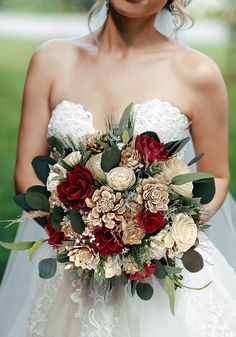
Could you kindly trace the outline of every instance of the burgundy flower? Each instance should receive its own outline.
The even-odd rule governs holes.
[[[95,240],[93,244],[93,248],[101,254],[106,256],[110,255],[114,253],[119,254],[123,250],[124,246],[124,244],[121,237],[119,233],[113,230],[109,229],[105,227],[99,227],[94,230],[94,232]]]
[[[151,212],[148,210],[144,210],[141,214],[136,217],[137,220],[146,233],[153,233],[160,229],[164,227],[166,223],[166,221],[162,213],[159,211],[155,213]]]
[[[67,239],[63,232],[57,231],[54,229],[51,223],[50,217],[47,218],[47,223],[45,227],[47,231],[49,236],[48,243],[51,245],[55,246],[60,244],[65,240]]]
[[[148,277],[149,277],[155,272],[156,268],[156,264],[154,263],[153,263],[149,265],[146,263],[144,263],[143,268],[144,266],[144,270],[140,272],[136,272],[133,274],[129,274],[128,277],[131,280],[142,280]]]
[[[86,198],[90,198],[93,194],[95,189],[94,186],[94,181],[91,172],[86,168],[79,163],[75,165],[72,171],[69,171],[67,179],[63,181],[57,186],[57,190],[59,198],[67,207],[78,208],[82,209],[87,207],[85,201]]]
[[[164,143],[159,142],[155,139],[154,138],[149,136],[150,135],[138,135],[136,138],[135,143],[135,147],[144,159],[146,159],[150,164],[154,162],[155,161],[167,161],[169,157],[168,156],[168,151],[165,147]]]

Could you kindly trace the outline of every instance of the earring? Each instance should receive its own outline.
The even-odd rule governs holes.
[[[105,4],[107,13],[108,14],[110,6],[110,0],[105,0]]]
[[[169,7],[171,12],[174,28],[175,26],[175,33],[178,30],[179,16],[178,8],[177,8],[175,0],[173,0],[173,2],[171,3]]]

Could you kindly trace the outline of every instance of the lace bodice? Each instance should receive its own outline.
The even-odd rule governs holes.
[[[134,104],[133,109],[133,117],[135,118],[134,133],[139,134],[147,130],[156,132],[160,136],[161,141],[166,142],[173,140],[177,140],[189,136],[189,119],[176,107],[175,107],[168,102],[162,101],[157,98],[151,100],[147,100],[141,103]],[[93,115],[90,111],[86,111],[81,104],[76,104],[71,101],[64,100],[53,109],[48,128],[48,136],[62,137],[65,139],[68,137],[76,144],[79,138],[86,134],[93,133],[97,131],[94,126],[93,121]],[[183,151],[179,156],[183,157]]]

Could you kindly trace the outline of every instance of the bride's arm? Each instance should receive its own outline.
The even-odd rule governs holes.
[[[191,128],[194,145],[196,153],[205,153],[204,157],[198,163],[198,170],[214,174],[216,185],[216,193],[212,202],[207,205],[207,209],[211,212],[216,212],[222,204],[226,196],[228,190],[230,177],[228,157],[228,100],[226,87],[221,73],[215,63],[206,57],[200,54],[196,54],[193,58],[192,87],[193,88],[192,95],[193,106],[192,115],[192,124]]]
[[[52,58],[49,54],[48,48],[40,47],[34,54],[31,59],[28,70],[25,83],[22,106],[22,111],[18,139],[17,153],[15,171],[15,186],[17,194],[25,192],[28,187],[32,185],[42,184],[36,176],[31,165],[32,159],[37,155],[45,155],[48,153],[47,140],[47,127],[50,115],[48,100],[52,82],[53,75]]]

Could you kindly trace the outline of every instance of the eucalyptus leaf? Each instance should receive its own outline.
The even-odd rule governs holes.
[[[204,262],[202,257],[200,253],[195,250],[191,248],[186,252],[183,255],[181,259],[185,268],[189,271],[193,273],[200,271],[204,266]]]
[[[37,252],[39,248],[43,245],[46,240],[45,239],[41,239],[39,240],[33,244],[34,245],[30,248],[29,253],[29,258],[31,262],[33,258]]]
[[[176,141],[172,141],[170,142],[165,144],[165,148],[169,151],[169,156],[174,156],[176,154],[189,142],[190,138],[191,137],[187,137],[181,140]]]
[[[128,144],[130,138],[129,133],[127,129],[125,129],[122,134],[122,140],[124,144]]]
[[[164,266],[166,272],[168,273],[177,274],[182,272],[183,268],[168,266]]]
[[[53,158],[46,156],[36,156],[32,161],[32,165],[37,176],[44,184],[46,184],[49,173],[50,170],[49,165],[55,165],[56,163],[56,162]]]
[[[29,241],[16,243],[14,242],[12,243],[0,241],[0,246],[2,246],[4,248],[11,250],[27,250],[29,249],[34,245],[35,241]]]
[[[68,214],[71,224],[71,225],[73,229],[76,233],[82,234],[85,228],[85,225],[83,221],[82,216],[80,213],[80,210],[77,208],[72,208]]]
[[[57,231],[61,231],[61,227],[60,223],[62,220],[65,214],[65,213],[62,207],[56,206],[55,206],[52,211],[51,220],[52,225],[55,230]]]
[[[45,195],[48,199],[50,195],[50,193],[47,189],[46,186],[39,185],[35,185],[30,187],[27,189],[27,192],[38,192]]]
[[[51,278],[55,275],[57,268],[57,260],[54,258],[47,258],[40,261],[38,266],[39,274],[40,278],[46,279],[50,279]]]
[[[192,159],[188,164],[188,166],[190,166],[194,164],[200,160],[201,160],[201,159],[204,155],[204,153],[201,153],[199,154]]]
[[[25,197],[26,193],[21,193],[23,194],[19,194],[15,196],[14,197],[13,199],[16,204],[24,210],[26,211],[30,211],[33,210],[28,204],[25,199]]]
[[[118,129],[118,133],[121,137],[125,129],[127,129],[129,126],[129,122],[131,119],[131,112],[133,105],[133,103],[130,103],[126,108],[123,113],[121,119],[119,123]]]
[[[101,163],[101,167],[104,172],[109,172],[112,168],[117,167],[120,161],[121,157],[121,153],[117,146],[114,146],[108,150],[105,150],[102,154]]]
[[[214,178],[212,174],[208,173],[201,172],[198,172],[194,173],[189,173],[183,174],[176,176],[172,179],[171,184],[176,185],[182,185],[191,182],[196,181],[202,179],[210,179]]]
[[[146,301],[152,298],[153,294],[153,288],[149,283],[139,282],[138,283],[136,287],[136,290],[137,294],[141,299]]]
[[[175,288],[174,281],[171,277],[167,276],[165,278],[165,287],[167,291],[169,298],[169,302],[171,311],[174,316],[175,312]]]
[[[30,191],[26,193],[25,198],[27,204],[35,210],[39,210],[43,211],[48,212],[50,211],[50,207],[48,198],[43,194],[38,192],[32,192]]]
[[[131,292],[132,296],[134,296],[136,289],[138,283],[137,280],[131,280]]]
[[[201,198],[201,203],[204,204],[208,204],[214,198],[216,190],[214,178],[210,178],[206,179],[201,179],[197,181],[194,181],[193,184],[194,188],[193,189],[193,196],[196,198]]]
[[[154,273],[155,276],[160,279],[164,279],[166,277],[167,273],[165,269],[165,266],[158,260],[155,261],[156,267],[156,269]]]

